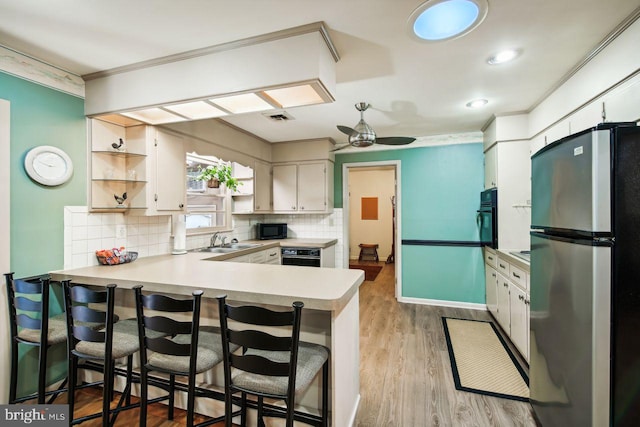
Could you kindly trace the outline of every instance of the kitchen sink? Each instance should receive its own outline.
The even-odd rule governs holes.
[[[246,249],[261,246],[261,244],[248,244],[236,243],[232,243],[230,244],[226,244],[221,247],[221,249],[238,249],[236,250],[242,249]]]

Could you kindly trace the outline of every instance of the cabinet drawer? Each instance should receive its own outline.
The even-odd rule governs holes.
[[[485,249],[484,255],[485,261],[485,263],[495,268],[497,268],[497,258],[498,260],[497,254],[490,252],[489,251]]]
[[[527,273],[523,270],[511,264],[510,270],[510,274],[509,276],[511,281],[525,291],[527,288]]]
[[[277,265],[281,264],[280,253],[280,247],[276,247],[274,248],[265,250],[264,252],[266,257],[265,263],[269,264],[273,264]]]
[[[498,272],[499,272],[506,277],[510,277],[511,266],[508,262],[503,259],[499,257],[498,256],[497,262],[497,266],[496,268]]]

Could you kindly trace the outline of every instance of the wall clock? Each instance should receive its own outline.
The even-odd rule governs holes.
[[[69,156],[62,150],[56,147],[50,146],[38,146],[28,151],[26,155],[24,164],[26,172],[34,181],[47,186],[55,186],[60,185],[68,181],[71,177],[73,173],[73,165]]]

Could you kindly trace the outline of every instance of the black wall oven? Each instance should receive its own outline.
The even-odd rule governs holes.
[[[482,192],[480,197],[481,201],[477,216],[480,238],[481,243],[494,249],[498,249],[498,228],[497,195],[497,188],[492,188]]]

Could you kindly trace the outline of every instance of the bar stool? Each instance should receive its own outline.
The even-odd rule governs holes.
[[[358,245],[360,248],[359,261],[365,260],[365,258],[370,257],[375,261],[378,262],[379,260],[377,250],[379,246],[378,244],[366,244],[362,243]]]
[[[66,341],[66,326],[64,313],[49,319],[49,290],[50,280],[46,277],[34,277],[22,279],[13,279],[14,272],[5,274],[10,326],[11,348],[11,362],[9,404],[13,404],[37,398],[37,404],[44,404],[46,395],[53,395],[47,403],[52,403],[58,394],[65,391],[66,378],[56,391],[45,392],[48,350],[53,346]],[[38,383],[37,392],[17,398],[18,369],[18,356],[19,344],[23,344],[38,348]]]
[[[142,286],[134,286],[139,336],[140,356],[140,379],[141,383],[140,400],[140,427],[146,426],[148,404],[164,400],[169,400],[168,419],[173,420],[175,390],[184,390],[175,380],[176,375],[187,377],[187,426],[194,427],[195,397],[210,397],[221,399],[216,393],[196,388],[195,375],[209,370],[222,361],[221,339],[219,333],[208,327],[199,327],[202,291],[194,291],[190,299],[176,299],[158,294],[142,295]],[[165,396],[148,401],[148,389],[149,385],[161,388],[169,393]],[[180,313],[191,313],[191,321],[178,321],[162,315],[157,312]],[[169,374],[169,383],[149,378],[149,373],[153,371]],[[198,427],[221,422],[224,416],[201,422]],[[145,315],[147,310],[154,312],[152,317]],[[157,336],[150,335],[153,331]]]
[[[287,427],[292,427],[294,420],[307,424],[326,427],[328,423],[328,388],[329,350],[324,346],[299,341],[301,312],[304,305],[302,302],[294,302],[291,310],[281,312],[253,306],[240,306],[236,307],[226,304],[226,296],[218,296],[218,301],[224,357],[225,393],[226,427],[232,427],[232,416],[233,394],[241,392],[241,425],[246,426],[247,393],[258,397],[257,412],[259,425],[264,426],[263,416],[285,418]],[[322,369],[322,405],[321,416],[295,411],[295,397],[306,389]],[[228,323],[229,319],[241,324],[271,327],[284,327],[291,330],[290,336],[276,336],[258,330],[230,329]],[[265,409],[263,398],[285,400],[286,410],[271,405]],[[232,343],[243,347],[242,354],[233,354]]]
[[[68,348],[68,397],[70,425],[78,424],[91,419],[102,417],[102,425],[106,427],[114,424],[120,411],[139,406],[130,404],[131,388],[133,381],[132,365],[133,355],[139,348],[138,330],[135,319],[118,321],[114,312],[116,284],[108,284],[104,290],[95,290],[79,285],[72,286],[67,279],[63,284],[67,322]],[[74,419],[75,393],[76,389],[103,385],[102,411],[100,412]],[[125,388],[115,408],[111,410],[111,402],[113,398],[113,384],[116,373],[115,361],[125,356],[127,360]],[[101,381],[76,386],[78,369],[87,369],[100,372],[104,375]],[[90,304],[104,304],[104,311],[89,305]],[[105,325],[101,330],[96,330],[95,324]]]

